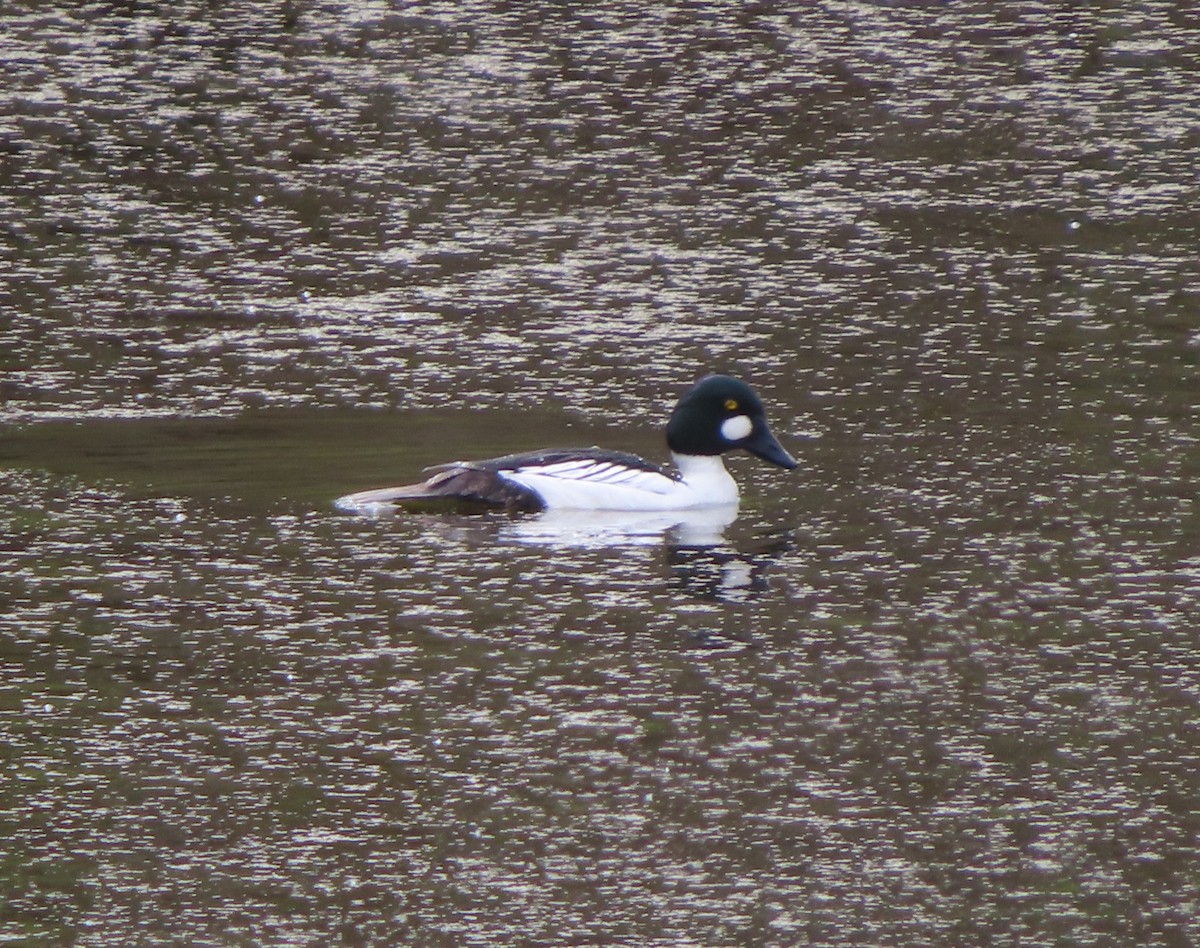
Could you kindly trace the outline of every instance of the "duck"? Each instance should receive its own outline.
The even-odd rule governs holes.
[[[740,449],[788,471],[799,466],[770,431],[762,401],[748,383],[727,375],[712,374],[700,378],[679,399],[667,422],[665,436],[673,467],[660,466],[633,454],[596,447],[546,449],[475,461],[456,461],[425,469],[430,476],[420,483],[358,492],[340,497],[334,504],[344,511],[370,511],[392,506],[446,502],[501,508],[511,512],[538,512],[550,510],[603,511],[682,511],[737,505],[739,488],[723,463],[723,455]]]

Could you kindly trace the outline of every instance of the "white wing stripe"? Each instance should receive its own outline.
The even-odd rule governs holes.
[[[509,473],[516,475],[519,480],[520,475],[538,476],[570,481],[629,487],[661,494],[677,482],[660,473],[628,467],[614,462],[588,459],[578,459],[543,465],[525,465]]]
[[[516,470],[522,473],[526,473],[577,480],[586,480],[609,481],[633,478],[641,474],[652,473],[628,468],[605,461],[598,462],[583,458],[583,460],[560,462],[547,465],[525,465]]]

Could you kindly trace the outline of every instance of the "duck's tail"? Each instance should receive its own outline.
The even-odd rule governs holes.
[[[456,463],[439,467],[426,481],[414,484],[356,492],[338,498],[333,505],[339,509],[356,513],[373,513],[404,506],[437,503],[455,503],[468,506],[502,507],[511,511],[535,511],[543,509],[544,505],[539,497],[528,488],[500,476],[497,472],[466,463]]]

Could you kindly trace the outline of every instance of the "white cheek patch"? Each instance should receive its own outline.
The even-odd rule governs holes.
[[[753,431],[753,424],[750,418],[744,415],[736,415],[723,422],[720,429],[721,434],[724,439],[731,442],[741,441]]]

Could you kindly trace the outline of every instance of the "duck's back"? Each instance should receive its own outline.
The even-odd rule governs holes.
[[[661,509],[669,505],[665,500],[682,486],[674,472],[649,462],[636,455],[597,448],[557,449],[508,456],[481,463],[492,466],[498,479],[531,491],[541,503],[537,509],[558,508],[609,510]]]
[[[550,507],[563,508],[636,510],[663,508],[665,497],[681,485],[673,473],[636,455],[592,447],[544,450],[475,461],[458,461],[430,468],[431,476],[421,483],[352,494],[340,499],[339,506],[351,509],[387,504],[446,501],[502,507],[515,511],[540,511]]]

